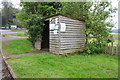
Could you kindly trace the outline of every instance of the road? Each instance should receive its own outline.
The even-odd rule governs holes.
[[[27,38],[25,37],[13,36],[2,36],[5,34],[18,33],[24,33],[22,32],[13,32],[10,30],[0,30],[1,37],[0,37],[2,40],[2,42],[10,40],[13,40],[21,38]]]
[[[10,30],[0,30],[1,35],[2,34],[6,34],[17,33],[23,33],[21,32],[13,32]]]

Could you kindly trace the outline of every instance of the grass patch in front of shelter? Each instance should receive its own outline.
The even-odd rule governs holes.
[[[42,53],[44,54],[39,54],[24,56],[16,58],[11,59],[8,61],[11,66],[12,66],[14,71],[16,74],[18,78],[117,78],[118,76],[118,58],[115,56],[111,56],[106,54],[90,55],[82,56],[84,55],[74,55],[66,57],[64,56],[59,56],[59,57],[52,54],[46,53]]]

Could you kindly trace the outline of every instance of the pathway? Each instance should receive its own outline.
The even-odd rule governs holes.
[[[18,33],[24,33],[22,32],[14,32],[10,30],[0,30],[0,33],[3,34],[7,34]]]
[[[22,38],[28,38],[26,37],[13,36],[3,36],[2,38],[2,42],[6,41],[19,39]]]
[[[4,55],[6,59],[10,59],[11,58],[23,56],[35,54],[49,52],[47,51],[33,51],[35,52],[27,53],[20,54],[12,55]],[[2,37],[2,41],[4,44],[8,44],[9,46],[9,40],[14,40],[24,38],[28,38],[26,37],[13,36],[4,36],[6,37]]]
[[[9,55],[5,56],[7,60],[8,59],[11,59],[12,58],[24,56],[28,55],[39,54],[44,53],[48,53],[48,51],[44,51],[40,50],[42,51],[35,51],[28,53],[19,54],[13,55]]]

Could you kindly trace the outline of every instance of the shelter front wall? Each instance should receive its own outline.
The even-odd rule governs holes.
[[[57,53],[55,54],[59,53],[60,48],[59,41],[60,43],[59,34],[59,29],[57,29],[57,35],[54,31],[56,30],[53,30],[49,29],[49,51],[53,53]],[[60,18],[57,16],[55,17],[51,17],[54,18]],[[50,22],[49,24],[51,24]]]

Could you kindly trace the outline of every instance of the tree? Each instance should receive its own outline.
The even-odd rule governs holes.
[[[4,25],[8,25],[13,24],[13,18],[15,18],[15,14],[19,12],[18,11],[16,8],[14,8],[12,3],[7,1],[8,0],[2,2],[3,9],[2,7],[2,24]]]
[[[2,19],[1,21],[2,18],[2,14],[0,9],[0,28],[2,25]]]
[[[84,20],[84,21],[88,18],[85,16],[87,16],[89,12],[89,9],[93,6],[93,2],[63,2],[62,5],[62,13],[69,16],[80,19],[80,20]]]
[[[63,3],[63,7],[62,9],[63,13],[71,16],[74,17],[78,18],[85,21],[85,24],[86,26],[84,30],[86,36],[85,45],[85,51],[88,53],[101,53],[103,50],[106,44],[110,43],[112,41],[110,40],[105,38],[111,37],[112,36],[108,33],[110,32],[112,27],[113,27],[113,24],[109,21],[106,20],[111,17],[114,17],[110,15],[116,11],[116,8],[112,8],[111,2],[103,2],[97,1],[95,2],[76,2],[72,3],[74,2]],[[95,37],[97,38],[92,38],[90,37]]]
[[[13,6],[11,2],[5,1],[6,2],[2,2],[3,7],[2,11],[3,21],[3,25],[9,24],[12,23],[12,6]]]
[[[43,18],[51,15],[59,13],[61,5],[59,2],[36,2],[38,3],[34,2],[21,2],[21,5],[23,8],[20,13],[17,14],[17,19],[23,24],[24,28],[25,26],[28,30],[29,39],[32,43],[34,47],[36,41],[40,39],[41,39],[42,35],[42,32],[44,28],[45,23],[44,25],[44,21],[45,21]]]
[[[88,53],[102,53],[102,52],[104,49],[107,43],[108,45],[111,41],[112,43],[112,41],[106,38],[112,37],[109,33],[111,32],[111,28],[115,25],[112,24],[112,22],[106,20],[109,18],[114,16],[110,15],[116,11],[116,8],[112,8],[112,6],[110,2],[101,2],[97,1],[99,2],[94,2],[93,8],[90,9],[89,14],[87,17],[88,19],[85,20],[86,24],[86,30],[85,28],[86,34],[86,48]],[[90,37],[92,36],[96,37],[95,39],[91,39]]]

